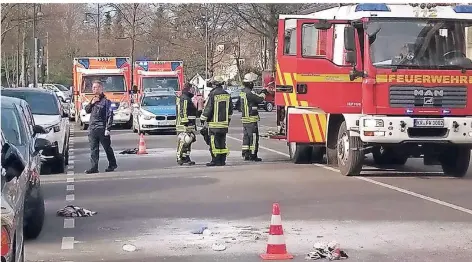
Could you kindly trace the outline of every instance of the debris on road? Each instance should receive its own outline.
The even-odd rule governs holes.
[[[340,245],[336,241],[332,241],[327,244],[319,242],[315,243],[313,247],[314,251],[308,253],[305,258],[307,260],[317,260],[323,258],[325,258],[331,260],[337,260],[344,259],[348,258],[348,255],[344,251],[340,249]]]
[[[201,226],[197,229],[190,232],[193,234],[203,234],[204,231],[208,229],[208,227],[206,226]]]
[[[214,243],[212,246],[212,249],[215,251],[222,251],[226,250],[226,246],[223,244]]]
[[[138,150],[137,148],[132,148],[134,149],[126,149],[120,152],[119,154],[137,154]]]
[[[77,206],[69,205],[65,207],[64,208],[57,211],[57,216],[68,217],[90,217],[96,214],[97,214],[97,212],[89,210]]]
[[[136,251],[136,246],[130,244],[126,244],[124,245],[123,245],[122,249],[125,251],[129,252],[133,252]]]

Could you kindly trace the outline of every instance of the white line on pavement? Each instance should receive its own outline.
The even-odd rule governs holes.
[[[74,249],[74,237],[64,237],[63,236],[62,241],[61,249]]]
[[[459,211],[472,215],[472,210],[462,207],[446,202],[420,194],[404,189],[397,187],[371,179],[364,177],[358,176],[354,176],[354,178],[386,188],[405,194],[421,199],[435,203]],[[272,149],[262,146],[258,146],[262,149],[284,156],[289,157],[289,155],[285,153]],[[339,173],[338,169],[321,164],[314,164],[315,166],[329,170],[333,172]],[[226,137],[238,141],[242,142],[243,140],[229,136]],[[424,172],[403,172],[406,173],[426,173]],[[403,173],[402,171],[397,173]]]
[[[74,181],[74,177],[69,177],[71,178],[67,178],[67,183],[73,183]]]
[[[74,175],[74,171],[67,171],[67,175]]]
[[[66,190],[69,191],[74,191],[75,190],[75,186],[73,185],[67,185]]]
[[[64,228],[67,229],[74,228],[75,226],[75,219],[73,218],[65,218],[64,221]]]
[[[67,195],[66,196],[66,201],[74,201],[75,199],[75,195],[73,194],[69,194]]]

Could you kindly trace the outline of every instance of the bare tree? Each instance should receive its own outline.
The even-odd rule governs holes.
[[[252,29],[253,33],[265,37],[267,40],[267,46],[269,55],[268,64],[266,69],[273,71],[275,70],[275,51],[278,29],[278,18],[280,14],[290,14],[307,7],[307,4],[236,4],[230,6],[234,14],[241,18],[241,19],[245,25]]]
[[[121,17],[125,23],[124,28],[125,34],[120,38],[125,39],[129,39],[130,43],[130,47],[131,69],[133,72],[134,66],[135,45],[138,40],[139,42],[139,37],[143,36],[149,33],[145,26],[150,22],[149,17],[149,4],[131,3],[133,4],[110,4],[121,16]],[[131,74],[131,83],[133,83],[133,74]]]

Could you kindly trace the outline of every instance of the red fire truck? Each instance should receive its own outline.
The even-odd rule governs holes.
[[[471,48],[472,24],[472,5],[402,4],[348,4],[307,15],[281,15],[279,20],[276,74],[276,102],[278,134],[272,138],[286,139],[292,161],[296,163],[322,161],[325,153],[328,164],[339,168],[342,175],[360,175],[366,154],[372,153],[376,163],[402,165],[411,157],[423,157],[425,165],[441,165],[445,175],[461,177],[467,173],[472,145],[472,74]]]

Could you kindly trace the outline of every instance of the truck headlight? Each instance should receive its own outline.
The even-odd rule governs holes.
[[[363,122],[363,126],[366,127],[370,128],[379,127],[384,127],[384,121],[381,119],[364,119]]]

